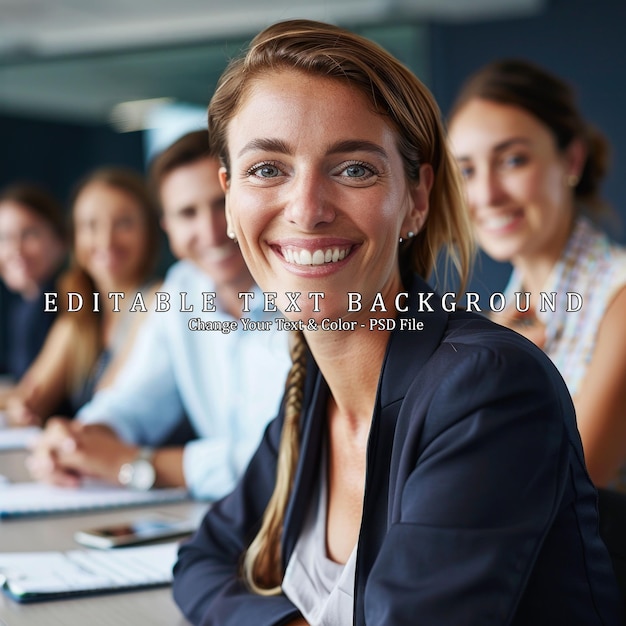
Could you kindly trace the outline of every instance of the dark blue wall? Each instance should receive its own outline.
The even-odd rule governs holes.
[[[485,63],[503,56],[524,57],[540,63],[569,81],[577,88],[581,108],[588,119],[602,129],[610,139],[614,149],[612,169],[604,188],[606,196],[620,214],[622,223],[626,225],[626,189],[621,180],[626,162],[626,0],[552,0],[545,11],[537,17],[460,24],[430,23],[430,57],[428,81],[445,114],[464,78]],[[43,183],[64,201],[74,182],[91,169],[101,164],[120,164],[142,169],[144,160],[141,133],[117,134],[107,127],[47,122],[0,115],[0,187],[13,180],[26,178]],[[479,262],[471,288],[485,294],[503,288],[509,271],[508,266],[497,264],[484,257]],[[612,228],[611,236],[626,243],[626,226],[620,229]]]
[[[104,165],[120,165],[132,167],[139,171],[143,170],[143,147],[141,133],[119,134],[105,126],[71,124],[0,115],[0,188],[16,180],[26,180],[43,185],[62,201],[66,201],[75,182],[94,168]]]
[[[523,57],[541,64],[573,84],[578,94],[581,109],[589,121],[599,127],[610,139],[613,149],[612,167],[604,188],[605,195],[620,215],[622,228],[613,227],[610,234],[619,241],[626,242],[626,187],[623,182],[626,163],[626,3],[622,0],[562,0],[551,2],[543,15],[533,18],[465,24],[431,24],[431,66],[430,85],[445,114],[457,90],[466,76],[487,62],[503,56]],[[475,273],[476,278],[471,288],[484,293],[500,289],[505,283],[509,268],[483,258]]]
[[[98,167],[111,165],[129,167],[141,173],[145,168],[144,146],[142,132],[118,133],[103,125],[86,125],[46,121],[28,118],[0,116],[0,188],[15,181],[28,181],[42,186],[54,195],[68,210],[72,189],[81,178]],[[162,275],[173,260],[164,235],[161,235],[161,250],[156,272]]]

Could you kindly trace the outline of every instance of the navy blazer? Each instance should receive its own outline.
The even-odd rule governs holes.
[[[413,298],[405,315],[424,322],[423,331],[392,331],[381,374],[367,450],[367,468],[362,522],[358,543],[354,598],[354,624],[442,626],[586,626],[622,624],[617,590],[607,551],[598,534],[596,492],[586,472],[571,399],[559,374],[541,351],[517,334],[470,313],[416,312]],[[193,624],[214,625],[284,625],[300,614],[285,596],[262,597],[248,592],[238,575],[242,554],[254,535],[273,489],[282,415],[268,426],[264,438],[236,490],[211,508],[194,537],[181,547],[174,573],[174,598]],[[285,568],[300,532],[313,493],[325,430],[326,384],[311,358],[308,365],[300,459],[284,526],[282,553]],[[428,286],[418,279],[416,290],[429,291]]]

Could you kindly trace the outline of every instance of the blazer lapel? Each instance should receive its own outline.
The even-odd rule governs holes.
[[[354,609],[355,624],[364,624],[363,597],[366,580],[378,553],[389,522],[389,488],[390,468],[396,424],[402,401],[415,377],[441,343],[448,321],[447,313],[443,311],[436,297],[431,298],[432,310],[419,311],[419,293],[429,293],[433,290],[423,281],[415,276],[410,293],[407,310],[396,319],[396,329],[392,334],[382,368],[377,397],[368,443],[367,460],[367,469],[362,521],[356,567]],[[418,322],[423,322],[423,330],[402,330],[401,319],[414,320],[415,324],[407,324],[407,328],[419,328]]]
[[[380,378],[378,394],[381,408],[404,396],[411,382],[439,345],[448,323],[448,314],[442,309],[439,297],[435,294],[428,302],[434,311],[425,310],[419,313],[420,294],[433,293],[432,289],[425,281],[415,276],[409,292],[407,311],[400,314],[396,320],[396,330],[392,333]],[[409,327],[418,328],[419,322],[423,323],[423,330],[401,330],[402,320],[414,321]]]

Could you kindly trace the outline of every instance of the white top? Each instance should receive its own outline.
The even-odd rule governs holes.
[[[562,255],[555,265],[543,291],[556,294],[557,302],[556,311],[537,311],[537,317],[546,326],[546,338],[544,349],[563,377],[572,396],[579,393],[593,355],[601,322],[615,296],[626,284],[626,249],[614,244],[586,218],[579,216]],[[520,274],[514,269],[506,289],[507,299],[517,291],[524,291]],[[618,476],[609,484],[613,488],[626,492],[626,464],[620,468]],[[570,309],[580,309],[567,311],[566,293],[574,294],[577,300]]]
[[[326,460],[322,458],[320,480],[307,515],[302,531],[288,564],[282,584],[282,591],[300,611],[310,626],[347,626],[353,623],[353,616],[355,573],[357,546],[353,549],[345,565],[338,563],[328,558],[326,546],[327,496],[327,483]]]
[[[595,228],[587,218],[579,216],[562,255],[553,268],[543,291],[556,294],[556,311],[536,311],[537,317],[546,326],[546,338],[544,349],[563,377],[572,396],[577,395],[591,360],[596,343],[600,323],[617,292],[626,285],[626,249],[611,243],[607,236]],[[505,292],[508,301],[513,299],[513,293],[525,291],[520,274],[514,269]],[[580,309],[568,311],[566,293],[574,294],[571,309]]]
[[[200,438],[187,444],[184,449],[183,468],[186,482],[193,495],[200,498],[217,499],[230,492],[257,447],[268,421],[277,415],[290,362],[288,350],[288,332],[277,330],[274,322],[271,330],[244,330],[238,319],[238,330],[226,334],[217,330],[193,331],[187,326],[191,317],[213,322],[234,320],[224,311],[202,312],[203,292],[214,292],[215,288],[210,278],[189,262],[181,261],[171,267],[160,291],[170,293],[171,307],[168,312],[152,312],[141,329],[129,359],[112,386],[97,393],[78,413],[79,420],[90,423],[105,423],[113,428],[123,440],[142,445],[159,445],[172,431],[185,412]],[[241,317],[256,320],[272,320],[277,314],[262,312],[263,300],[258,289],[250,303],[251,313],[242,313]],[[186,303],[194,306],[194,312],[181,312],[180,292],[187,292]]]

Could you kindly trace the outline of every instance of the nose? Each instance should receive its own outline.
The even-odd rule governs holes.
[[[25,239],[22,232],[17,233],[11,233],[10,235],[6,235],[2,237],[2,247],[8,252],[12,254],[22,255],[25,245]]]
[[[102,249],[110,249],[113,245],[115,234],[115,228],[113,223],[104,223],[97,229],[96,236],[96,242],[98,247]]]
[[[470,181],[467,182],[467,189],[468,201],[471,207],[497,207],[502,205],[505,200],[506,196],[504,187],[498,173],[491,168],[476,172]]]
[[[23,258],[28,255],[28,251],[33,249],[33,245],[37,244],[37,237],[34,231],[28,229],[24,229],[13,232],[8,235],[1,238],[2,242],[1,243],[4,253],[8,256],[21,257]]]
[[[308,171],[304,171],[297,175],[289,187],[284,213],[285,218],[305,231],[312,231],[322,225],[330,223],[335,219],[335,212],[328,187],[328,183],[323,176]]]

